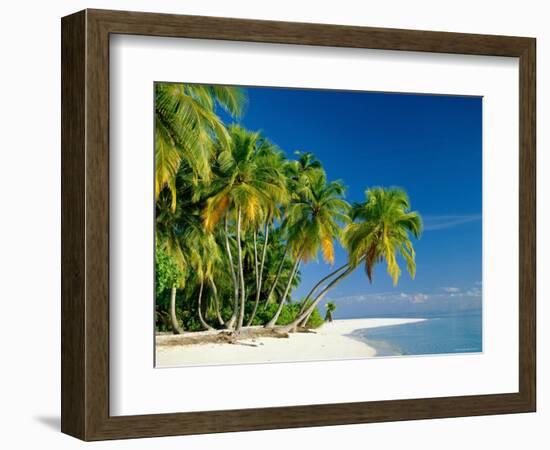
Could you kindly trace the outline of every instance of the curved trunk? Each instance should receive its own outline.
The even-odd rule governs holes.
[[[201,280],[200,285],[198,297],[198,314],[199,320],[202,326],[208,330],[214,330],[212,329],[214,328],[207,324],[202,315],[202,297],[204,284],[203,280]]]
[[[267,307],[270,298],[276,288],[277,285],[284,266],[284,263],[288,252],[289,246],[288,242],[285,247],[284,253],[278,268],[276,276],[274,281],[266,297],[264,305],[264,308]]]
[[[230,273],[233,283],[234,288],[233,307],[233,312],[231,317],[227,323],[227,328],[233,328],[237,319],[238,309],[238,304],[239,290],[237,278],[235,272],[231,249],[228,230],[227,216],[226,214],[224,222],[225,239],[226,251],[228,255],[229,264],[230,268]]]
[[[219,323],[222,327],[226,325],[225,324],[223,318],[221,314],[219,300],[217,291],[217,287],[212,279],[209,280],[210,283],[214,299],[216,315]]]
[[[173,334],[181,334],[182,330],[179,325],[176,314],[176,293],[177,289],[174,285],[171,290],[170,307],[170,313],[171,325]]]
[[[346,263],[346,264],[337,269],[326,276],[319,281],[310,291],[304,300],[301,308],[299,312],[299,316],[300,315],[304,312],[308,305],[308,303],[311,298],[317,289],[326,281],[343,270],[349,266],[349,263]]]
[[[237,239],[238,261],[238,266],[240,285],[240,308],[238,316],[238,320],[237,325],[235,329],[238,332],[242,328],[244,317],[245,302],[246,296],[244,280],[243,259],[242,257],[241,234],[241,210],[239,206],[237,214]]]
[[[237,317],[237,313],[238,309],[236,309],[235,308],[234,313],[231,317],[226,323],[226,328],[231,330],[232,329],[234,328],[236,321]]]
[[[264,243],[262,252],[262,256],[260,264],[259,274],[257,275],[257,279],[256,296],[253,310],[249,319],[247,323],[247,327],[251,325],[256,313],[259,303],[263,281],[263,273],[265,261],[269,232],[269,228],[267,222],[265,226],[264,239]],[[256,253],[256,240],[254,243]]]
[[[312,314],[314,310],[315,309],[311,310],[303,320],[299,323],[297,327],[293,327],[295,328],[291,331],[296,331],[296,329],[298,326],[302,327],[306,327],[311,315],[313,315]]]
[[[278,330],[282,332],[288,332],[293,329],[297,327],[303,320],[311,314],[318,304],[330,290],[334,287],[341,281],[354,271],[355,267],[349,267],[346,271],[341,274],[327,285],[319,294],[308,308],[300,315],[290,324],[286,326],[280,327]]]
[[[293,268],[283,295],[281,299],[277,310],[275,314],[269,322],[265,326],[265,328],[270,328],[274,327],[282,311],[287,296],[289,292],[294,278],[298,269],[300,263],[302,252],[300,252],[293,267]]]
[[[298,316],[302,314],[306,309],[308,305],[307,303],[312,295],[318,288],[321,284],[327,280],[340,272],[349,266],[349,262],[345,264],[319,281],[310,292],[306,298],[298,315]],[[310,317],[314,310],[313,308],[307,316],[295,327],[294,327],[292,331],[295,331],[298,326],[305,327],[306,327]]]

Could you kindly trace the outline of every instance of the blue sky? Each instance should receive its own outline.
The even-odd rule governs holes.
[[[417,275],[414,281],[405,272],[395,288],[387,275],[385,264],[378,265],[371,286],[361,268],[332,291],[327,298],[338,302],[336,317],[354,317],[389,314],[449,311],[479,307],[481,299],[482,234],[482,98],[469,97],[270,88],[246,88],[248,96],[247,110],[240,122],[250,130],[260,130],[292,158],[294,151],[313,152],[323,164],[330,180],[342,180],[347,187],[346,199],[351,202],[364,200],[364,190],[371,186],[400,186],[408,192],[413,209],[419,211],[424,220],[425,230],[422,238],[414,243],[417,254]],[[320,259],[302,266],[302,282],[295,295],[301,297],[332,268]],[[336,252],[336,267],[346,261],[345,252],[339,247]]]

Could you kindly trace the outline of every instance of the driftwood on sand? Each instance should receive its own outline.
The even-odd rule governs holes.
[[[274,329],[269,329],[262,327],[251,327],[241,329],[239,334],[228,330],[221,330],[198,332],[189,332],[178,335],[168,334],[160,334],[156,336],[156,346],[173,346],[201,344],[222,343],[248,345],[254,345],[249,343],[244,343],[241,341],[263,337],[282,338],[288,338],[289,334],[285,332]]]

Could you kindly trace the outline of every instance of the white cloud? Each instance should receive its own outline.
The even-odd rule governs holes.
[[[456,302],[468,302],[482,297],[482,291],[479,287],[475,286],[468,288],[462,288],[449,286],[442,287],[431,292],[419,292],[413,293],[389,291],[345,296],[331,295],[326,298],[325,301],[335,301],[341,304],[355,305],[366,304],[387,304],[400,305],[407,304],[411,305],[430,304],[436,304],[440,305],[447,304],[456,304]]]
[[[476,214],[472,215],[447,215],[431,216],[429,215],[423,216],[424,230],[428,231],[445,229],[461,225],[467,223],[476,221],[481,220],[482,216],[481,214]]]
[[[419,293],[414,295],[413,296],[411,301],[413,304],[424,303],[428,300],[429,296],[421,293]]]
[[[454,287],[444,287],[442,288],[445,292],[450,293],[456,293],[460,292],[460,288]]]
[[[466,293],[467,296],[475,297],[479,297],[483,294],[482,293],[481,289],[475,287],[473,288],[468,290]]]

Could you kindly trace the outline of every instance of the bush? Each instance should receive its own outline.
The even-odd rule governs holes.
[[[289,303],[284,305],[280,315],[277,321],[276,325],[287,325],[291,323],[296,319],[301,307],[301,303]],[[262,304],[259,306],[255,317],[252,324],[255,325],[264,325],[274,316],[279,304],[273,303],[264,308]],[[317,308],[315,308],[308,321],[307,326],[310,328],[316,328],[323,324],[324,322]]]
[[[195,303],[186,304],[184,309],[180,308],[180,303],[182,292],[178,289],[178,303],[176,309],[176,314],[183,330],[188,331],[200,331],[204,329],[199,321]],[[170,331],[172,330],[169,312],[170,290],[166,288],[163,292],[157,295],[156,326],[156,331]],[[257,307],[257,312],[251,325],[256,326],[261,326],[266,324],[274,315],[278,307],[277,303],[270,303],[265,309],[263,303]],[[283,307],[280,315],[276,324],[280,326],[288,325],[294,321],[300,311],[301,303],[287,303]],[[306,326],[312,329],[317,328],[322,325],[324,321],[317,307],[311,315]],[[226,306],[220,311],[224,321],[228,321],[232,314],[232,307]],[[253,302],[247,302],[246,306],[245,321],[245,325],[253,307]],[[217,320],[212,316],[209,321],[213,326],[217,326]]]
[[[158,296],[166,290],[170,289],[174,286],[179,283],[183,276],[183,272],[182,271],[174,259],[165,252],[162,248],[157,246],[155,253],[155,285],[156,295]]]
[[[274,303],[270,303],[265,307],[262,305],[259,306],[255,317],[254,318],[252,325],[263,325],[269,322],[269,321],[275,314],[278,308],[278,304]],[[276,324],[279,325],[286,325],[292,322],[296,316],[299,311],[299,307],[297,308],[298,305],[294,304],[285,304],[283,308]]]
[[[310,317],[307,323],[307,328],[311,328],[313,329],[317,328],[322,325],[324,321],[317,307],[316,307]]]

